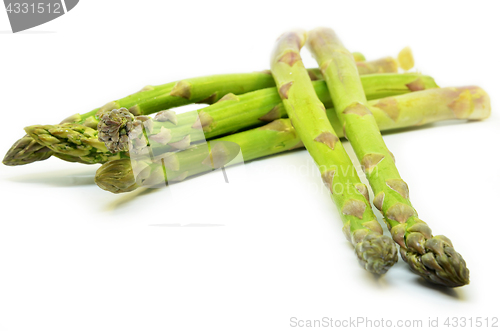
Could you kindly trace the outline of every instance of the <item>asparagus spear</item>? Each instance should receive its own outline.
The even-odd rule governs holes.
[[[375,118],[368,108],[352,56],[345,48],[332,29],[318,28],[309,33],[308,46],[319,64],[325,77],[338,117],[345,126],[346,134],[359,160],[363,166],[375,195],[374,204],[382,213],[394,239],[400,246],[401,256],[409,265],[412,270],[430,282],[451,287],[461,286],[469,283],[469,272],[463,259],[455,250],[450,240],[444,236],[433,236],[430,227],[419,218],[409,199],[408,186],[401,178],[392,155],[386,146],[378,128]],[[470,101],[471,94],[466,92],[458,97],[457,103],[449,106],[461,116],[467,116],[473,110],[462,107]]]
[[[269,71],[254,73],[219,75],[187,79],[156,86],[148,85],[138,92],[121,99],[110,102],[105,105],[84,114],[75,114],[66,119],[61,123],[77,123],[93,128],[97,127],[99,113],[122,107],[128,108],[132,113],[146,115],[159,111],[192,103],[213,103],[228,93],[240,94],[268,87],[275,86]],[[47,159],[52,153],[27,135],[14,143],[5,156],[2,162],[8,166],[22,165]],[[366,62],[362,64],[364,73],[371,73],[365,70],[367,66],[376,73],[391,69],[378,62],[372,63]],[[321,79],[321,74],[318,69],[309,69],[309,73],[312,78]]]
[[[376,120],[380,131],[418,126],[444,120],[460,119],[479,120],[487,118],[490,114],[491,108],[488,95],[482,88],[472,86],[470,87],[433,89],[370,101],[369,108]],[[237,143],[240,147],[245,161],[249,161],[259,158],[279,153],[303,146],[293,127],[288,119],[278,119],[262,127],[226,136],[212,141],[225,141]],[[141,186],[141,180],[137,181],[134,176],[131,161],[126,158],[107,162],[98,169],[95,181],[102,189],[115,193],[123,193],[132,191]],[[339,138],[345,137],[343,128],[334,109],[330,108],[326,110],[329,121]],[[457,111],[457,109],[473,109],[468,115]],[[165,184],[165,178],[159,178],[155,185]],[[202,173],[201,168],[200,172],[191,171],[187,177]],[[459,102],[463,103],[461,107],[454,107]],[[463,98],[469,94],[470,98]],[[140,178],[145,178],[143,173]]]
[[[301,48],[305,41],[305,32],[288,32],[278,38],[271,59],[271,69],[281,98],[288,115],[304,145],[313,158],[319,169],[324,182],[339,210],[344,224],[344,230],[353,245],[361,264],[368,270],[377,274],[384,274],[397,260],[397,249],[393,242],[387,237],[382,234],[382,230],[371,208],[368,198],[368,191],[366,187],[359,179],[348,156],[329,122],[323,104],[317,96],[308,76],[299,54]]]

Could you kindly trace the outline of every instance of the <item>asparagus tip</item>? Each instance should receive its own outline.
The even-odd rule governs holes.
[[[387,236],[376,233],[370,233],[363,238],[355,247],[355,251],[361,265],[367,270],[375,274],[381,275],[386,273],[390,267],[391,267],[398,261],[397,248],[393,240]]]
[[[53,153],[49,149],[39,144],[32,138],[28,136],[24,136],[24,137],[15,142],[11,148],[7,152],[2,161],[3,164],[9,166],[14,166],[23,165],[35,162],[44,160],[50,157]]]
[[[137,188],[137,186],[130,159],[120,159],[109,161],[104,164],[96,171],[95,182],[101,189],[114,193],[123,193],[132,191]]]
[[[446,236],[435,236],[426,240],[424,246],[424,254],[420,254],[411,248],[407,249],[401,247],[401,256],[409,265],[412,271],[421,276],[428,282],[449,287],[457,287],[469,284],[469,271],[466,266],[466,262],[459,253],[455,251],[451,242]]]
[[[121,151],[128,151],[128,134],[131,130],[133,126],[134,116],[125,108],[120,108],[111,110],[102,114],[98,126],[98,137],[99,141],[103,142],[107,148],[111,153],[117,153]]]

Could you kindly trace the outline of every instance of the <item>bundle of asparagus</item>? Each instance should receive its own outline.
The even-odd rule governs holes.
[[[399,244],[402,258],[410,265],[411,270],[433,283],[452,287],[468,284],[468,270],[462,257],[454,250],[450,240],[443,236],[432,236],[430,228],[419,218],[408,198],[408,188],[396,169],[393,156],[384,144],[380,131],[409,127],[449,119],[482,120],[490,115],[489,97],[479,86],[439,88],[431,77],[416,73],[397,74],[398,67],[406,71],[413,67],[414,61],[410,48],[403,49],[396,60],[390,57],[367,62],[362,54],[348,52],[330,29],[315,29],[308,36],[303,30],[286,33],[278,39],[271,61],[271,71],[192,78],[156,86],[147,86],[138,92],[83,114],[72,115],[57,125],[35,125],[25,128],[27,135],[17,141],[7,153],[3,161],[6,165],[21,165],[44,160],[53,155],[61,160],[86,164],[102,163],[95,176],[95,183],[103,189],[115,193],[130,192],[141,186],[156,187],[227,166],[240,151],[245,161],[252,160],[305,146],[318,165],[323,179],[339,209],[346,237],[352,243],[360,264],[371,273],[384,274],[397,260],[395,243]],[[349,139],[364,169],[375,195],[373,203],[382,213],[393,238],[386,237],[372,210],[367,187],[362,184],[358,176],[345,170],[354,166],[342,147],[342,137]],[[318,69],[304,69],[299,51],[306,43],[320,65]],[[177,114],[171,108],[192,103],[202,103],[210,105],[193,112]]]

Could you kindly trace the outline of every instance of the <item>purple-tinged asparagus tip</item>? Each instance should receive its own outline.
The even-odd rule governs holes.
[[[98,126],[98,139],[105,144],[106,148],[112,153],[117,153],[123,151],[128,151],[128,135],[134,126],[134,115],[124,108],[110,110],[102,114]]]

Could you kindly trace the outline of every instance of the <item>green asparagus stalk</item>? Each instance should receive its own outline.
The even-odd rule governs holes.
[[[66,119],[61,123],[75,123],[84,125],[95,129],[97,125],[99,114],[114,109],[125,107],[132,113],[138,115],[145,115],[171,108],[193,103],[205,103],[210,104],[215,102],[228,93],[241,94],[251,91],[274,86],[274,81],[269,71],[251,73],[219,75],[187,79],[156,86],[148,85],[138,92],[121,99],[110,102],[103,106],[83,114],[75,114]],[[17,141],[6,154],[2,162],[6,165],[12,166],[28,164],[37,161],[45,160],[53,154],[42,145],[38,144],[33,138],[27,135]],[[376,63],[364,62],[362,68],[370,67],[373,73],[385,72],[390,68],[380,67]],[[309,73],[312,78],[321,79],[321,72],[317,69],[309,69]],[[363,73],[371,73],[364,68]],[[78,160],[71,158],[72,162]],[[64,155],[59,158],[65,159]]]
[[[325,78],[338,116],[345,127],[346,135],[365,171],[375,195],[374,204],[382,213],[394,239],[400,246],[401,255],[413,271],[432,283],[453,287],[469,284],[469,272],[463,259],[455,250],[450,240],[444,236],[433,236],[430,227],[419,218],[409,199],[408,186],[402,179],[395,165],[394,157],[386,146],[378,128],[375,118],[368,107],[352,55],[346,49],[333,31],[326,28],[318,28],[309,33],[308,46],[319,64]],[[468,92],[460,94],[456,103],[449,105],[452,110],[461,116],[468,116],[473,110],[465,107],[473,96]]]
[[[471,87],[449,88],[438,88],[370,101],[369,108],[376,120],[378,126],[381,131],[419,126],[439,121],[457,119],[480,120],[490,117],[491,107],[487,93],[482,88],[472,86]],[[304,147],[288,119],[278,119],[262,127],[230,135],[209,141],[224,141],[236,143],[240,146],[244,161],[249,161],[263,157],[280,153],[295,148]],[[130,192],[141,186],[146,173],[141,173],[141,178],[136,181],[134,176],[132,162],[127,158],[107,162],[98,169],[95,181],[102,189],[115,193],[121,193]],[[334,109],[330,108],[326,110],[329,121],[339,138],[344,137],[344,130]],[[154,185],[165,185],[165,178],[161,177],[158,182],[150,181]],[[199,172],[192,170],[187,177],[203,173],[201,167]],[[472,109],[470,113],[457,112],[457,109]],[[462,107],[456,108],[456,103],[461,103]],[[470,98],[463,98],[470,94]],[[184,152],[178,152],[179,156]]]
[[[271,69],[281,98],[288,115],[304,145],[313,158],[319,169],[323,180],[340,212],[344,226],[344,230],[353,245],[360,262],[367,270],[377,274],[384,274],[397,260],[397,249],[393,242],[387,237],[382,234],[382,229],[375,216],[368,200],[368,191],[366,187],[359,179],[352,163],[329,122],[324,105],[317,96],[300,57],[300,49],[305,42],[305,33],[299,32],[288,32],[278,38],[271,59]]]

